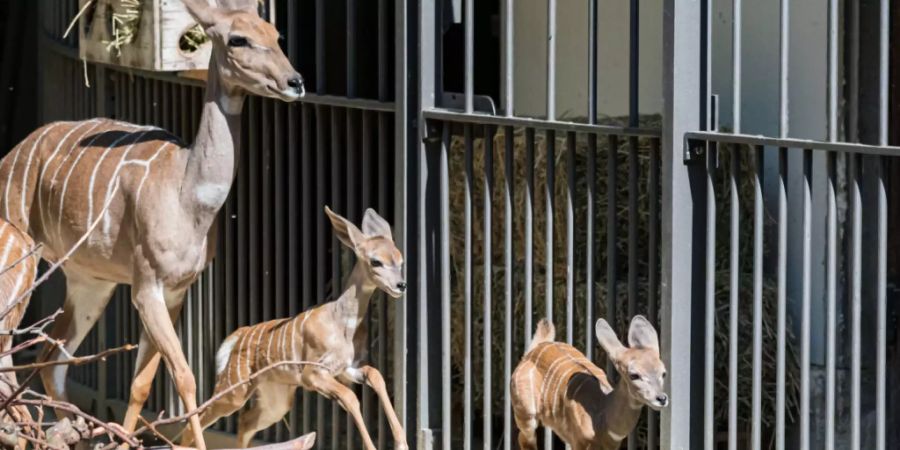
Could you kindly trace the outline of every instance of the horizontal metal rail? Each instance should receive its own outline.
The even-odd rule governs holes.
[[[697,141],[736,144],[745,144],[749,146],[755,146],[759,145],[793,149],[809,149],[868,155],[900,156],[900,146],[884,146],[842,142],[834,142],[789,138],[778,138],[759,135],[735,134],[715,132],[693,131],[685,133],[685,142]]]
[[[514,126],[566,132],[575,132],[610,135],[641,137],[658,137],[662,134],[659,129],[615,126],[609,125],[596,125],[592,124],[522,117],[497,116],[477,113],[466,113],[458,111],[436,108],[423,110],[424,117],[430,119],[461,123],[503,126]]]

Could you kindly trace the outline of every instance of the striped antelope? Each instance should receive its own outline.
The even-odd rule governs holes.
[[[667,406],[668,398],[664,391],[665,367],[659,356],[657,332],[643,316],[637,315],[632,320],[628,335],[630,348],[623,346],[605,320],[599,318],[595,327],[598,340],[620,375],[620,379],[615,389],[609,384],[605,372],[597,367],[580,352],[570,345],[553,341],[555,333],[553,325],[545,319],[540,322],[528,350],[512,375],[511,384],[512,407],[519,432],[520,449],[537,449],[536,432],[539,422],[550,428],[575,450],[586,449],[609,450],[618,449],[622,440],[635,428],[644,404],[656,410]]]
[[[28,304],[30,295],[23,297],[34,283],[40,256],[35,250],[35,244],[31,237],[10,223],[0,219],[0,280],[0,311],[6,311],[14,301],[20,300],[0,322],[0,327],[4,332],[0,337],[0,352],[7,353],[12,348],[13,337],[7,332],[18,328]],[[17,389],[18,383],[14,372],[2,372],[0,376],[0,394],[6,399]],[[26,407],[11,407],[14,422],[26,422],[31,419]],[[0,367],[11,367],[13,363],[11,354],[0,358]],[[24,440],[20,440],[19,445],[22,449],[26,448]]]
[[[274,320],[238,329],[223,342],[216,354],[217,378],[214,396],[249,379],[251,375],[271,365],[286,361],[313,361],[318,365],[286,365],[275,368],[225,394],[202,413],[202,426],[206,427],[240,409],[254,395],[256,400],[250,408],[241,411],[238,423],[238,442],[241,447],[247,447],[255,433],[274,424],[290,410],[298,387],[335,399],[353,418],[367,450],[375,448],[365,426],[357,397],[347,384],[366,384],[376,392],[388,420],[398,449],[408,449],[404,431],[391,404],[382,375],[376,368],[360,364],[366,356],[367,332],[364,320],[371,296],[378,288],[394,298],[399,298],[407,288],[402,273],[403,256],[394,244],[390,225],[371,208],[365,212],[361,230],[326,206],[325,210],[340,241],[355,252],[357,260],[340,297],[290,318]],[[191,435],[186,435],[183,443],[186,447],[191,441]]]
[[[124,427],[133,431],[160,361],[164,359],[187,411],[196,408],[196,384],[173,325],[180,312],[186,290],[213,257],[216,227],[212,226],[235,178],[243,100],[249,93],[293,102],[303,95],[303,82],[279,47],[277,29],[256,14],[257,0],[219,0],[220,7],[210,6],[206,0],[183,0],[189,12],[205,30],[213,44],[200,126],[192,147],[184,145],[166,131],[103,119],[51,123],[33,132],[0,162],[0,214],[43,244],[43,256],[53,262],[89,229],[105,204],[100,225],[63,266],[68,283],[64,311],[50,335],[64,341],[69,354],[73,353],[104,310],[117,283],[132,285],[132,299],[144,326]],[[66,399],[65,364],[44,370],[41,374],[47,393],[57,399]],[[199,448],[205,448],[196,414],[190,421]],[[44,353],[43,359],[62,360],[65,356],[51,350]]]

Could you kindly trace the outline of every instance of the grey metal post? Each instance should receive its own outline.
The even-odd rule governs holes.
[[[663,91],[664,97],[662,165],[662,180],[661,313],[662,356],[669,369],[669,387],[671,406],[663,411],[661,421],[661,447],[671,449],[688,449],[691,445],[692,424],[691,385],[692,378],[691,349],[691,319],[694,291],[691,261],[695,250],[693,241],[694,201],[691,193],[688,167],[683,164],[684,132],[700,128],[701,76],[700,44],[701,24],[701,5],[693,0],[665,0],[663,18]]]

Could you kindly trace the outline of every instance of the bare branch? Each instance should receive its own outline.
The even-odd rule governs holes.
[[[38,243],[22,256],[9,265],[0,270],[0,276],[1,276],[18,265],[19,264],[27,259],[43,247],[43,243]]]
[[[119,353],[131,351],[137,348],[137,345],[127,344],[120,347],[105,350],[96,354],[71,358],[71,359],[55,361],[47,361],[17,366],[5,367],[0,367],[0,373],[18,371],[31,369],[36,370],[42,369],[48,367],[63,365],[69,365],[76,366],[100,360],[105,360],[108,356]]]

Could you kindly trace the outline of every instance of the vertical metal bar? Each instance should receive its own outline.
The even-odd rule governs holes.
[[[655,327],[660,328],[657,315],[659,282],[658,274],[659,214],[659,178],[660,174],[659,159],[659,139],[651,139],[649,178],[648,182],[649,220],[648,259],[648,319]],[[648,408],[647,421],[648,425],[647,446],[648,450],[656,450],[659,433],[658,426],[658,414]],[[593,319],[589,317],[589,321]]]
[[[529,346],[532,338],[533,326],[533,308],[534,238],[533,232],[534,210],[534,191],[535,135],[535,129],[526,127],[525,131],[526,167],[526,192],[524,202],[524,227],[525,237],[524,262],[525,266],[524,283],[524,349]]]
[[[357,53],[356,49],[357,45],[356,39],[357,27],[357,2],[360,0],[346,0],[346,81],[347,97],[352,98],[357,96]]]
[[[360,180],[359,169],[359,124],[358,111],[348,107],[345,112],[345,121],[344,131],[345,141],[344,145],[345,153],[343,181],[346,191],[346,208],[347,216],[352,222],[361,223],[362,211],[359,207],[358,194],[358,188]],[[355,443],[357,437],[355,422],[350,414],[344,413],[346,431],[345,435],[347,450],[352,450],[360,445]],[[346,253],[347,258],[345,263],[343,257],[341,261],[345,271],[349,274],[355,261],[355,256],[352,251]],[[361,393],[360,386],[353,386],[353,392],[359,398]],[[348,0],[347,9],[351,9],[351,3],[355,0]],[[363,415],[363,421],[367,421],[367,416]],[[348,89],[352,86],[348,80]],[[348,10],[348,21],[351,14]],[[348,30],[348,40],[351,34]],[[350,45],[348,42],[348,53]]]
[[[715,263],[716,255],[715,241],[716,233],[715,164],[715,144],[709,144],[706,159],[706,231],[707,229],[705,248],[705,311],[704,334],[705,338],[704,357],[704,408],[703,412],[704,422],[704,450],[713,450],[715,441],[714,416],[714,386],[715,374],[714,370],[715,354],[715,273],[716,267]]]
[[[612,326],[614,330],[618,330],[617,311],[617,249],[616,245],[617,233],[617,195],[618,189],[617,185],[618,161],[618,136],[611,134],[608,138],[607,171],[607,215],[606,219],[607,223],[606,249],[607,257],[607,285],[605,318]],[[616,371],[611,362],[607,357],[606,372],[615,378]]]
[[[315,25],[316,29],[315,48],[316,88],[316,93],[322,95],[326,93],[326,59],[324,38],[327,34],[326,27],[325,8],[326,0],[316,0],[315,7]]]
[[[729,176],[729,187],[731,200],[730,223],[730,285],[729,292],[730,296],[729,319],[729,370],[728,437],[728,444],[729,450],[737,450],[738,388],[738,352],[739,278],[740,268],[739,264],[740,256],[740,201],[738,180],[740,168],[740,150],[738,145],[732,146]]]
[[[839,79],[838,70],[839,58],[838,60],[839,34],[838,21],[839,9],[838,0],[828,0],[828,21],[827,25],[828,41],[828,57],[827,61],[828,79],[828,96],[827,100],[828,108],[828,140],[836,143],[838,134],[838,87]]]
[[[383,214],[387,214],[388,206],[388,195],[395,190],[387,181],[389,174],[389,150],[388,113],[378,113],[378,181],[378,203],[379,211]],[[378,309],[378,359],[379,367],[387,368],[387,343],[388,339],[387,316],[387,302],[382,301]],[[386,448],[388,434],[386,417],[382,408],[378,408],[378,442],[379,448]]]
[[[384,101],[388,100],[388,85],[389,81],[388,72],[388,49],[389,49],[387,32],[388,30],[388,17],[387,0],[377,0],[377,6],[378,10],[377,15],[377,34],[378,70],[378,99]],[[379,113],[379,122],[381,122],[383,116]],[[378,448],[384,448],[380,444]],[[378,132],[381,136],[381,131]]]
[[[875,165],[877,208],[877,237],[876,300],[877,304],[876,323],[876,444],[876,450],[884,450],[886,442],[886,362],[887,328],[886,280],[887,264],[887,199],[883,172],[884,158],[878,155]],[[889,120],[889,104],[890,99],[889,82],[890,60],[890,0],[880,0],[879,64],[879,145],[888,146]]]
[[[329,134],[328,122],[329,108],[322,105],[316,105],[316,189],[318,210],[328,203],[326,196],[328,191],[325,184],[326,179],[328,147],[327,142]],[[327,262],[327,246],[331,241],[326,238],[328,231],[325,220],[324,213],[317,215],[316,234],[316,276],[316,296],[317,302],[325,299],[326,293],[325,289],[328,275]],[[325,404],[324,397],[317,396],[316,408],[317,418],[316,428],[325,436]],[[324,450],[327,439],[317,439],[317,446],[319,450]]]
[[[809,450],[810,414],[810,340],[811,325],[810,321],[811,281],[811,209],[812,205],[811,190],[811,178],[812,150],[803,149],[803,207],[802,224],[803,230],[802,253],[803,258],[802,277],[801,320],[801,332],[800,341],[801,345],[800,390],[800,450]]]
[[[860,1],[848,2],[845,8],[848,24],[846,32],[847,38],[847,58],[845,71],[847,76],[847,128],[846,137],[849,142],[859,142],[858,134],[859,130],[859,78],[860,34],[859,28],[860,24]]]
[[[546,129],[546,161],[545,208],[545,310],[544,318],[553,323],[553,293],[554,283],[553,279],[554,265],[553,248],[554,244],[553,233],[554,222],[555,174],[555,131]],[[544,427],[544,450],[552,450],[552,435],[548,427]]]
[[[575,232],[574,217],[574,202],[576,186],[575,173],[575,165],[576,137],[575,132],[567,132],[566,137],[567,176],[566,209],[566,303],[566,343],[573,344],[574,335],[575,265],[574,236]]]
[[[493,450],[492,429],[492,391],[491,386],[492,374],[492,277],[492,209],[493,177],[493,138],[494,132],[492,126],[486,125],[484,129],[484,170],[483,174],[484,192],[484,226],[483,230],[484,250],[484,280],[483,321],[484,325],[483,334],[483,428],[484,450]]]
[[[465,0],[464,18],[465,48],[464,74],[465,82],[464,90],[465,98],[465,111],[469,113],[473,112],[474,104],[474,17],[475,13],[474,6],[474,0]]]
[[[556,100],[555,96],[556,82],[556,18],[557,14],[556,7],[556,0],[548,0],[547,27],[547,73],[546,102],[547,120],[556,120]]]
[[[826,249],[826,394],[825,431],[825,450],[834,450],[835,446],[836,378],[836,359],[837,355],[836,338],[837,310],[836,306],[837,266],[837,215],[836,192],[836,154],[831,152],[827,154],[827,175],[828,179],[827,192]]]
[[[629,31],[629,126],[638,127],[639,101],[639,51],[640,47],[639,38],[640,37],[639,4],[638,0],[630,0],[629,15],[630,20]],[[633,450],[632,443],[628,446]],[[635,439],[629,439],[630,442]],[[631,139],[637,139],[632,137]]]
[[[586,250],[585,273],[586,284],[585,305],[585,355],[589,360],[593,360],[593,352],[595,344],[594,333],[594,303],[595,299],[594,284],[594,254],[595,250],[594,233],[594,227],[596,192],[596,175],[597,165],[596,161],[597,143],[597,135],[590,133],[587,137],[588,144],[587,153],[587,194],[586,217]]]
[[[511,117],[514,115],[514,44],[514,0],[503,0],[503,9],[504,19],[502,23],[504,28],[502,37],[504,52],[503,90],[504,110],[506,116]]]
[[[780,57],[779,70],[779,129],[780,137],[785,138],[789,135],[789,62],[790,34],[790,0],[780,0],[780,19],[779,32],[780,48],[779,53]],[[783,440],[776,439],[776,450],[783,450]]]
[[[441,434],[444,450],[451,450],[451,379],[450,316],[451,312],[450,269],[450,205],[449,170],[450,124],[444,123],[442,133],[442,142],[440,158],[440,201],[441,215],[440,220],[441,268],[441,322],[442,368],[441,372],[442,406],[442,425]]]
[[[850,386],[851,398],[850,449],[859,450],[861,441],[860,419],[861,395],[861,289],[862,275],[861,252],[862,238],[862,203],[861,196],[859,155],[853,154],[848,154],[848,162],[850,193],[850,252],[850,348],[851,382]]]
[[[343,125],[340,120],[345,117],[346,111],[339,108],[333,108],[331,116],[331,142],[330,154],[331,158],[331,208],[338,213],[348,214],[341,200],[341,183],[342,179],[341,172],[342,167],[341,154],[344,146],[341,140]],[[343,273],[341,263],[343,251],[342,245],[334,234],[332,234],[332,267],[331,288],[334,298],[339,294],[343,280]],[[342,417],[346,414],[335,401],[332,401],[331,408],[332,413],[331,426],[331,450],[338,450],[341,433],[341,427]]]
[[[629,137],[628,156],[628,265],[627,307],[628,320],[636,315],[636,310],[638,279],[637,243],[638,207],[638,143],[636,137]],[[628,449],[633,450],[637,448],[637,433],[636,426],[628,436]],[[637,122],[636,97],[636,92],[632,97],[634,98],[633,109],[630,115],[630,122],[636,126]],[[633,16],[637,14],[636,0],[632,0],[632,12]],[[632,72],[636,73],[636,63],[634,63]],[[631,81],[636,83],[636,78]]]
[[[763,197],[762,190],[763,158],[764,146],[755,146],[753,151],[754,163],[754,179],[753,252],[753,322],[752,379],[751,422],[751,448],[761,448],[762,444],[762,352],[763,338],[762,333],[763,315],[762,293],[763,283]]]
[[[598,19],[598,0],[588,0],[588,117],[587,119],[589,124],[596,124],[597,120],[597,72],[598,68],[597,59],[597,37],[598,31],[597,27]],[[592,139],[596,146],[596,137],[595,137]]]
[[[787,193],[786,189],[787,181],[787,148],[779,148],[778,152],[779,164],[778,191],[777,234],[777,265],[776,269],[777,299],[777,332],[776,377],[776,450],[785,450],[785,412],[786,354],[786,321],[787,245]]]
[[[741,102],[742,69],[742,0],[733,0],[733,20],[732,66],[733,94],[733,132],[737,134],[741,133],[741,111],[742,101]],[[729,443],[729,448],[733,450],[733,445]]]
[[[473,344],[472,333],[472,296],[473,278],[472,261],[473,257],[472,240],[472,219],[473,215],[472,206],[475,200],[474,195],[473,130],[471,124],[464,124],[465,153],[465,187],[464,210],[465,271],[464,283],[465,313],[464,335],[465,339],[464,358],[464,415],[463,419],[464,437],[464,450],[472,449],[472,428],[473,424],[472,409],[472,365],[471,361]]]
[[[504,129],[505,144],[504,153],[505,201],[504,214],[504,263],[505,267],[504,286],[504,360],[503,364],[504,396],[503,418],[504,430],[503,436],[504,450],[510,450],[512,437],[512,424],[510,383],[512,368],[512,352],[513,340],[512,336],[513,308],[514,247],[513,240],[513,207],[515,186],[514,181],[514,129],[511,125]],[[449,375],[447,381],[449,385]]]

